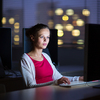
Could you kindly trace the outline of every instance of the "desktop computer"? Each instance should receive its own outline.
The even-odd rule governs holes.
[[[86,83],[99,82],[100,78],[100,60],[99,62],[100,58],[100,24],[85,24],[85,32],[84,47],[84,82],[82,82],[83,84]],[[95,85],[92,87],[100,88],[100,84],[99,85]],[[63,86],[69,86],[71,85],[62,84],[60,85]],[[74,85],[78,83],[79,84],[78,82],[72,82],[75,84],[71,84]],[[81,85],[81,82],[80,83]]]

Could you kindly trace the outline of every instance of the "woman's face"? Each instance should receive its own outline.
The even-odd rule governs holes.
[[[43,28],[45,29],[41,29],[38,33],[38,34],[35,38],[34,40],[35,44],[34,43],[35,48],[41,49],[45,49],[47,46],[49,42],[50,34],[50,32],[48,28]]]

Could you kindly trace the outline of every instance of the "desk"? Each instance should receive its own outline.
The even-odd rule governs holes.
[[[0,84],[4,84],[6,89],[6,92],[9,92],[19,90],[24,89],[24,85],[23,87],[24,84],[23,79],[24,78],[20,77],[11,78],[7,77],[9,78],[4,78],[0,79]]]
[[[63,87],[52,85],[40,87],[27,89],[17,91],[11,92],[4,94],[0,94],[0,100],[78,100],[82,99],[89,100],[87,99],[92,100],[99,100],[96,98],[99,98],[100,100],[100,89],[94,88],[92,88],[92,85],[94,85],[94,84],[90,85],[92,84],[89,84],[90,86],[86,85],[82,85],[74,86],[70,88]]]

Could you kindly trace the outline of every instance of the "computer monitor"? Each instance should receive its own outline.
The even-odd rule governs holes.
[[[85,44],[84,51],[84,81],[87,81],[100,80],[100,24],[86,24],[85,27],[85,41],[84,46]]]
[[[2,63],[2,64],[5,70],[5,67],[7,69],[11,69],[12,65],[12,39],[11,28],[4,28],[0,27],[0,56]]]
[[[46,49],[45,49],[42,51],[46,53],[51,57],[53,64],[54,62],[55,66],[58,66],[58,46],[57,42],[58,40],[57,33],[57,29],[50,29],[50,41]],[[29,53],[27,52],[31,51],[31,47],[32,49],[31,44],[31,43],[29,39],[27,38],[26,34],[26,30],[28,30],[28,28],[23,28],[23,47],[24,45],[23,50],[24,53]]]

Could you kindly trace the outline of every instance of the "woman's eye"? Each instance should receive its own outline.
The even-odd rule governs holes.
[[[46,37],[49,38],[51,37]]]
[[[43,36],[39,37],[42,38],[43,38]]]

